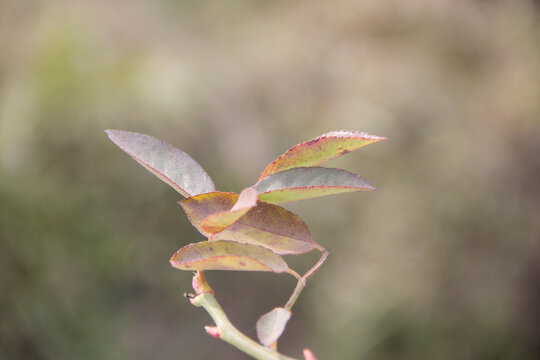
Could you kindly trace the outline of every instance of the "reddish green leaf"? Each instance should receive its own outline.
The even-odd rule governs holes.
[[[202,226],[204,219],[213,214],[230,211],[238,200],[239,196],[238,194],[230,192],[212,192],[198,195],[183,200],[179,202],[186,214],[190,222],[206,237],[210,236],[210,233],[203,229]]]
[[[277,205],[259,201],[257,206],[249,211],[232,225],[223,231],[214,235],[214,239],[227,239],[240,242],[260,245],[270,249],[275,252],[282,255],[287,254],[300,254],[308,252],[314,249],[321,249],[321,246],[314,242],[310,231],[307,225],[300,217],[289,211]]]
[[[258,194],[256,190],[252,188],[246,188],[241,193],[235,205],[228,211],[224,211],[213,214],[205,218],[201,226],[206,232],[214,234],[224,230],[236,221],[252,208],[257,205],[257,198]]]
[[[322,135],[314,139],[297,145],[287,151],[264,169],[259,178],[260,180],[272,174],[296,167],[311,167],[321,165],[333,159],[370,144],[376,142],[387,139],[387,138],[370,135],[365,133],[348,131],[334,131]]]
[[[279,254],[301,254],[321,247],[313,241],[309,228],[301,218],[293,213],[279,206],[259,201],[256,207],[252,208],[232,225],[220,232],[213,235],[213,240],[225,239],[245,243],[261,245]],[[180,203],[192,224],[205,236],[211,235],[202,226],[203,221],[212,214],[230,209],[238,198],[238,194],[214,192],[215,193],[204,194],[183,200]]]
[[[106,130],[107,135],[120,148],[159,178],[171,186],[181,194],[186,197],[211,192],[215,190],[214,184],[209,176],[200,165],[187,154],[180,150],[151,136],[132,132],[117,130]]]
[[[344,170],[319,167],[302,167],[298,168],[294,168],[270,175],[253,186],[259,193],[259,199],[271,203],[281,203],[300,200],[327,195],[358,191],[362,191],[375,190],[375,188],[364,179],[357,175]]]
[[[183,270],[227,270],[250,271],[268,271],[278,273],[286,272],[293,273],[285,262],[282,257],[263,247],[254,245],[242,244],[232,241],[221,240],[217,241],[206,241],[187,245],[176,252],[171,259],[170,262],[173,267]]]
[[[257,336],[260,342],[265,346],[269,346],[278,340],[281,335],[285,329],[286,325],[289,320],[291,316],[291,311],[280,307],[276,307],[276,308],[260,317],[256,325]]]

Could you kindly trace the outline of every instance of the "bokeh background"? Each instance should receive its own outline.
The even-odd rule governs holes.
[[[359,130],[388,137],[388,141],[372,145],[328,164],[357,172],[376,185],[379,191],[329,197],[285,205],[308,222],[316,239],[332,253],[328,261],[306,286],[279,349],[298,358],[303,347],[310,347],[320,359],[540,359],[540,6],[532,1],[412,0],[356,1],[290,1],[236,0],[220,1],[0,0],[0,358],[37,360],[84,359],[248,359],[237,350],[206,335],[202,326],[212,323],[205,311],[192,307],[181,294],[190,290],[191,274],[172,269],[167,260],[179,247],[202,239],[177,205],[180,195],[146,171],[107,140],[103,129],[116,128],[148,133],[188,151],[211,174],[219,190],[238,191],[254,182],[265,165],[291,146],[333,129]],[[253,337],[258,316],[285,302],[295,283],[287,275],[230,272],[208,274],[217,295],[234,323]],[[289,259],[297,269],[305,269],[317,259],[316,253]]]

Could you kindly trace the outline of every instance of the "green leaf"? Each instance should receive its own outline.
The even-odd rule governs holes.
[[[151,136],[132,132],[117,130],[105,130],[108,137],[121,149],[137,161],[156,176],[168,184],[185,197],[211,192],[215,190],[214,184],[209,176],[200,165],[187,154],[180,150]]]
[[[257,205],[257,198],[258,194],[256,190],[252,188],[246,188],[241,192],[235,205],[228,211],[223,211],[210,215],[204,219],[201,226],[206,232],[214,234],[222,231],[238,220],[241,217],[252,208]]]
[[[253,186],[259,192],[259,199],[274,204],[300,200],[316,197],[335,194],[357,191],[364,191],[375,190],[375,188],[364,179],[357,175],[344,170],[319,167],[302,167],[287,170],[273,174],[263,179]]]
[[[285,329],[286,325],[289,320],[292,312],[283,308],[277,307],[260,317],[256,325],[257,336],[260,342],[265,346],[269,346],[278,340],[281,335]]]
[[[335,158],[356,150],[367,145],[386,139],[387,138],[370,135],[365,133],[349,131],[334,131],[322,135],[314,139],[297,145],[288,150],[265,168],[258,179],[260,180],[272,174],[296,167],[311,167],[321,165]]]
[[[286,272],[295,273],[288,266],[282,257],[263,247],[254,245],[242,244],[232,241],[220,240],[218,241],[205,241],[188,245],[182,248],[175,253],[170,260],[171,265],[176,268],[183,270],[227,270],[250,271],[266,271],[278,273]]]
[[[311,233],[305,222],[297,215],[279,206],[259,201],[256,207],[251,209],[234,223],[220,232],[213,234],[213,241],[222,239],[263,246],[279,254],[301,254],[321,247],[313,241]],[[202,224],[211,214],[225,212],[229,210],[238,199],[238,195],[234,193],[227,193],[213,192],[215,193],[204,194],[183,200],[180,203],[192,224],[206,237],[211,234],[203,228]]]

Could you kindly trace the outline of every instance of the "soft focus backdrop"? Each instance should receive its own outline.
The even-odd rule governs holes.
[[[172,269],[167,260],[180,246],[202,239],[176,203],[181,197],[109,142],[102,130],[115,128],[149,133],[188,152],[208,170],[219,190],[238,191],[254,182],[265,165],[291,146],[333,129],[359,130],[388,137],[388,141],[369,146],[329,164],[359,173],[379,188],[377,192],[327,197],[286,205],[308,222],[316,239],[332,253],[328,261],[308,283],[280,345],[281,351],[299,358],[302,347],[310,347],[321,360],[392,359],[539,359],[540,351],[540,7],[534,1],[400,0],[281,1],[245,0],[212,1],[0,0],[0,359],[51,360],[71,359],[192,360],[248,358],[233,348],[206,335],[202,326],[212,323],[205,311],[192,307],[181,293],[190,290],[191,274]],[[209,274],[216,293],[234,323],[253,337],[258,316],[285,301],[295,282],[286,275],[230,272]],[[300,271],[316,260],[316,253],[290,259]]]

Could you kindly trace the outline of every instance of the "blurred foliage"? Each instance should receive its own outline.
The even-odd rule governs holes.
[[[179,196],[106,141],[103,129],[118,128],[148,133],[173,144],[192,155],[213,176],[217,188],[238,191],[253,181],[264,166],[289,146],[334,129],[359,130],[390,138],[330,164],[355,171],[377,186],[380,191],[319,199],[287,206],[308,221],[315,238],[331,252],[330,260],[309,282],[280,345],[282,351],[299,357],[301,345],[309,346],[320,359],[534,359],[540,357],[540,31],[538,3],[525,0],[449,0],[301,2],[236,0],[211,2],[167,0],[156,1],[0,0],[0,359],[240,359],[239,352],[206,336],[202,326],[211,322],[204,312],[194,309],[180,294],[190,289],[190,274],[171,269],[167,259],[181,246],[202,238],[188,223],[177,204]],[[284,302],[295,283],[284,275],[231,273],[209,275],[217,295],[234,322],[254,337],[257,316]],[[290,259],[295,267],[307,267],[316,255]]]

